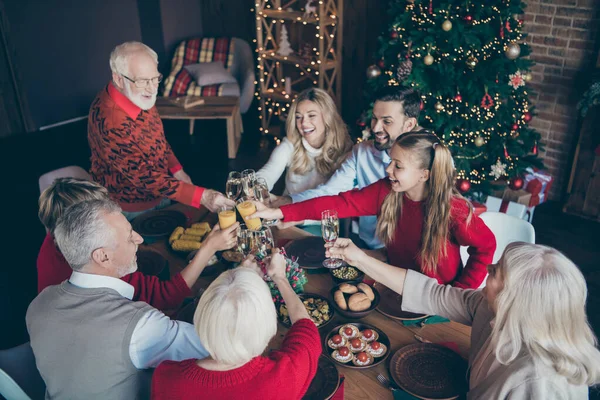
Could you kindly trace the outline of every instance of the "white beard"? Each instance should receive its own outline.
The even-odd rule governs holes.
[[[126,84],[124,88],[125,95],[138,107],[143,110],[148,110],[154,106],[156,101],[157,93],[154,93],[151,98],[152,99],[147,99],[142,96],[142,94],[134,94],[130,86]]]
[[[134,272],[138,269],[137,263],[137,259],[135,258],[134,258],[129,265],[123,266],[118,268],[118,273],[119,277],[123,277],[130,274]]]

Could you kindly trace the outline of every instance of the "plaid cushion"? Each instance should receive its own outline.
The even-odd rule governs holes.
[[[223,63],[226,70],[230,70],[233,63],[234,45],[230,38],[197,38],[184,41],[180,43],[175,52],[172,62],[172,68],[169,77],[165,80],[163,96],[180,96],[184,95],[207,96],[217,96],[221,95],[222,85],[213,85],[201,87],[197,85],[193,78],[184,68],[186,65],[204,62],[212,62],[219,61]]]

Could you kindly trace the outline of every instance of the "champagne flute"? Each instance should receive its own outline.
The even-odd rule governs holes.
[[[254,188],[255,194],[255,198],[266,206],[266,207],[270,208],[272,207],[271,202],[271,197],[266,180],[263,178],[256,178],[256,184]],[[271,226],[277,224],[278,220],[276,218],[271,220],[263,220],[263,224],[267,226]]]
[[[242,223],[239,228],[237,233],[238,247],[238,251],[244,255],[244,258],[248,256],[252,250],[253,244],[253,232],[247,229],[246,224]]]
[[[264,256],[263,261],[266,264],[270,263],[271,253],[272,255],[272,249],[275,247],[274,240],[271,229],[268,227],[264,226],[260,229],[252,232],[253,236],[253,246],[252,253],[255,254],[261,253]],[[272,280],[265,269],[263,279],[266,281],[270,281]]]
[[[337,211],[333,210],[326,210],[322,212],[321,224],[322,232],[322,236],[325,241],[328,245],[333,245],[337,239],[339,234],[339,220]],[[344,261],[340,259],[334,258],[328,258],[323,262],[323,266],[327,268],[332,269],[338,268],[345,265]]]
[[[235,171],[231,171],[229,175],[227,180],[226,187],[226,196],[230,199],[235,201],[240,194],[242,189],[242,178],[240,173]]]
[[[256,172],[252,169],[245,169],[241,174],[243,189],[247,197],[254,198],[255,194],[254,193],[254,189],[256,178]]]

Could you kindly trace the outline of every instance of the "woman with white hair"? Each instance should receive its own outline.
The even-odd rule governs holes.
[[[263,356],[268,344],[277,331],[277,317],[269,288],[258,273],[256,264],[251,260],[244,261],[244,267],[224,272],[211,284],[201,297],[194,316],[194,325],[199,336],[210,357],[201,360],[191,359],[180,362],[164,362],[154,371],[152,383],[152,399],[231,399],[235,398],[254,399],[300,399],[306,392],[316,372],[321,346],[318,330],[310,318],[303,304],[291,287],[286,276],[286,263],[282,255],[276,250],[266,271],[277,286],[286,304],[293,325],[286,335],[280,348]]]
[[[472,326],[469,366],[470,371],[468,399],[588,399],[588,387],[600,383],[600,353],[597,348],[597,341],[588,323],[585,311],[587,291],[584,277],[572,261],[555,249],[540,245],[521,243],[510,243],[498,263],[489,266],[486,287],[482,290],[463,289],[440,285],[433,279],[414,271],[391,266],[368,256],[348,239],[339,239],[327,252],[329,256],[342,258],[403,296],[402,309],[406,311],[440,315],[455,321]]]

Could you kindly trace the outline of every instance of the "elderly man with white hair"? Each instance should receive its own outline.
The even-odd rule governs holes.
[[[97,95],[91,106],[88,119],[88,140],[91,151],[91,174],[94,180],[107,188],[112,198],[118,202],[129,221],[145,211],[165,207],[171,200],[197,207],[203,205],[215,213],[223,205],[234,205],[232,201],[216,191],[195,186],[182,167],[165,138],[162,122],[155,106],[158,86],[163,77],[157,70],[158,62],[157,54],[150,47],[138,42],[127,42],[115,47],[110,56],[110,65],[113,80]]]
[[[150,374],[143,369],[154,368],[163,360],[202,359],[208,355],[191,324],[172,320],[146,303],[131,301],[135,289],[120,278],[137,270],[136,254],[138,246],[143,240],[132,228],[117,204],[109,200],[93,200],[75,204],[60,218],[54,231],[55,239],[63,255],[73,270],[71,277],[59,285],[46,287],[32,302],[27,312],[26,321],[37,366],[47,386],[46,399],[129,399],[149,397]]]

